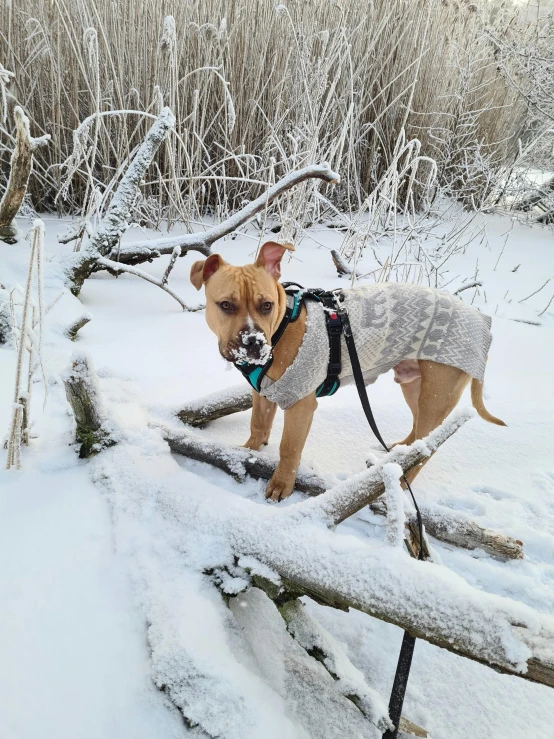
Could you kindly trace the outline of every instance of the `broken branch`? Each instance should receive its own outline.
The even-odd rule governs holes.
[[[0,239],[8,243],[15,243],[17,239],[17,230],[13,224],[14,219],[19,211],[27,189],[28,182],[32,169],[33,154],[37,148],[47,143],[50,139],[49,134],[36,138],[31,137],[29,120],[20,106],[15,106],[14,115],[16,130],[15,144],[11,159],[9,178],[5,192],[0,203]]]
[[[95,373],[90,360],[82,351],[73,353],[71,368],[62,376],[67,398],[72,408],[76,423],[76,439],[81,445],[79,452],[79,458],[85,458],[97,453],[102,449],[114,444],[99,390]]]

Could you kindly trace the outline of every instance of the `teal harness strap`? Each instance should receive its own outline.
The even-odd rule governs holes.
[[[290,293],[286,293],[293,296],[293,304],[291,308],[287,305],[284,317],[272,337],[272,347],[274,347],[282,336],[288,325],[297,320],[300,314],[303,301],[304,290],[303,289]],[[256,392],[260,391],[263,378],[273,362],[273,354],[264,365],[254,364],[246,362],[239,363],[239,362],[234,363],[235,367],[240,371]]]
[[[287,292],[287,296],[292,296],[293,300],[292,308],[287,305],[284,317],[272,338],[272,348],[276,345],[284,333],[288,325],[298,319],[305,297],[316,300],[323,304],[329,343],[329,360],[326,379],[316,388],[316,398],[334,395],[340,386],[341,358],[341,343],[342,323],[339,313],[336,308],[335,297],[332,293],[320,289],[312,290],[306,290],[297,285],[300,289],[295,291]],[[256,392],[260,392],[262,380],[273,362],[272,354],[264,365],[243,362],[234,364]],[[284,287],[289,288],[292,283],[285,283]]]

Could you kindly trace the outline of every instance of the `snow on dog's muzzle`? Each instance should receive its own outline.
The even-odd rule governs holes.
[[[250,364],[256,364],[263,365],[268,361],[271,356],[271,345],[268,343],[264,334],[261,330],[255,328],[251,329],[249,328],[241,331],[237,338],[237,342],[231,350],[233,361],[241,363],[246,362]]]

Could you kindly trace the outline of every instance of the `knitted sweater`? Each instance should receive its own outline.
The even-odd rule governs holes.
[[[483,381],[486,361],[492,338],[490,331],[491,318],[464,303],[456,296],[431,288],[411,284],[382,283],[343,291],[365,383],[370,384],[405,359],[425,359],[459,368],[478,380]],[[316,301],[307,300],[306,332],[295,359],[279,380],[273,381],[266,376],[262,379],[261,394],[285,409],[311,393],[325,380],[329,358],[329,344],[323,306]],[[340,376],[341,386],[354,382],[348,351],[343,335],[341,339],[342,369]]]

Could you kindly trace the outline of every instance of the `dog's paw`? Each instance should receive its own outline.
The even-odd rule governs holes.
[[[283,474],[276,470],[266,488],[265,497],[276,502],[284,499],[290,496],[294,489],[294,487],[296,476]]]
[[[268,443],[258,439],[250,437],[247,442],[242,447],[255,451],[259,451],[262,446]]]

